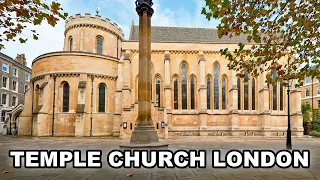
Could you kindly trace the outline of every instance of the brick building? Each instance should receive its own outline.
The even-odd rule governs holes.
[[[30,85],[31,75],[31,69],[26,66],[26,60],[24,54],[18,54],[16,58],[14,59],[0,52],[1,71],[0,72],[1,79],[0,84],[1,87],[0,92],[0,110],[1,114],[0,129],[0,135],[3,130],[4,122],[9,119],[11,110],[15,107],[19,105],[24,103],[24,96],[25,92],[29,89]]]

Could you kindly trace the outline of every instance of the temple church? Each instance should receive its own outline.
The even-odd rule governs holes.
[[[220,49],[227,48],[231,51],[238,47],[238,43],[248,44],[244,35],[230,39],[229,37],[218,38],[217,29],[174,27],[159,27],[155,26],[151,28],[152,94],[152,119],[160,138],[168,138],[176,136],[285,136],[287,129],[287,88],[280,82],[273,84],[267,84],[265,74],[254,78],[245,72],[245,77],[249,81],[236,77],[237,72],[227,69],[228,60],[220,54]],[[88,14],[83,15],[78,14],[66,20],[64,46],[63,51],[46,53],[33,60],[32,67],[32,73],[31,86],[25,97],[25,105],[17,120],[18,127],[17,131],[19,135],[45,136],[115,136],[123,138],[129,137],[134,129],[138,113],[139,29],[137,25],[132,24],[128,40],[124,40],[124,35],[120,27],[108,19],[103,19],[98,15],[92,16]],[[301,92],[292,86],[291,99],[292,136],[298,136],[303,135],[303,127],[301,109]]]

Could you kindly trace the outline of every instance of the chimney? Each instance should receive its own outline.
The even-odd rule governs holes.
[[[21,64],[26,65],[26,61],[25,54],[18,54],[16,58],[16,61],[20,63]]]

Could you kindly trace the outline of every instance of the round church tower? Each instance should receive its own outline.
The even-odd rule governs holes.
[[[91,53],[95,53],[109,56],[117,58],[120,56],[121,48],[121,43],[124,38],[122,30],[116,23],[110,23],[110,19],[103,19],[98,15],[91,17],[90,14],[85,14],[85,16],[80,16],[82,15],[78,14],[74,17],[70,17],[66,23],[65,30],[64,51],[82,51]]]
[[[86,13],[84,16],[78,15],[69,18],[66,22],[64,47],[63,51],[47,53],[40,56],[35,59],[32,64],[32,85],[26,94],[25,99],[26,104],[19,121],[19,135],[47,136],[105,136],[112,135],[114,125],[115,99],[116,81],[118,77],[118,65],[120,61],[121,44],[124,36],[121,28],[116,23],[112,23],[107,19],[102,19],[97,15],[93,17]]]

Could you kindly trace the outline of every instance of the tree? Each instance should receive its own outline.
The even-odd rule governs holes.
[[[38,0],[0,0],[0,50],[4,48],[3,41],[15,41],[15,38],[20,34],[26,29],[28,25],[40,25],[46,19],[48,24],[54,27],[60,19],[66,19],[69,14],[61,12],[63,11],[60,3],[54,1],[50,3],[50,4],[44,1]],[[34,30],[30,30],[32,34],[33,39],[37,40],[39,34]],[[29,38],[21,38],[20,36],[19,41],[24,44]]]
[[[237,76],[244,77],[244,69],[253,75],[258,75],[265,71],[267,75],[267,81],[272,83],[272,76],[273,72],[277,71],[277,80],[281,80],[289,78],[298,79],[299,83],[307,76],[320,78],[320,0],[205,0],[206,4],[201,11],[209,21],[213,18],[219,20],[218,31],[218,37],[227,36],[231,37],[245,36],[249,44],[243,44],[239,43],[237,48],[233,51],[228,51],[227,48],[221,50],[221,54],[229,60],[228,67],[238,72]],[[287,61],[281,63],[280,59],[286,57]]]

